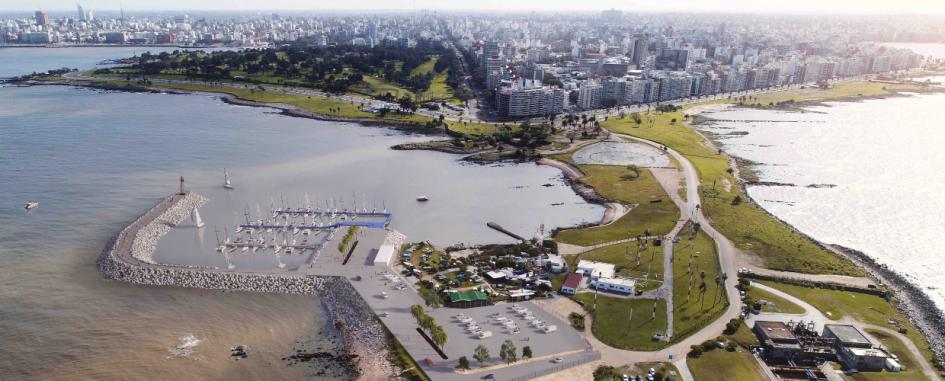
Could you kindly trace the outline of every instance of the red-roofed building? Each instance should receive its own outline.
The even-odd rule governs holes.
[[[560,290],[561,293],[564,294],[574,295],[575,294],[583,279],[583,275],[576,273],[570,273],[567,277]]]

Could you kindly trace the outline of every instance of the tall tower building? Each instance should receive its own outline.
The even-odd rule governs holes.
[[[80,21],[86,21],[86,14],[83,7],[81,5],[77,3],[76,5],[77,9],[77,14],[79,22]]]
[[[47,13],[43,11],[39,10],[35,12],[35,14],[36,24],[44,26],[49,24],[49,18]]]

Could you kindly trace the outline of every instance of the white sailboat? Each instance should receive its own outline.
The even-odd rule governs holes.
[[[205,225],[200,216],[197,208],[193,208],[191,215],[193,223],[196,228],[201,228]]]
[[[226,189],[234,189],[234,187],[232,184],[227,171],[224,167],[224,175],[225,181],[223,187]]]

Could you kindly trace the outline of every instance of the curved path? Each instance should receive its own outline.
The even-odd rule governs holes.
[[[894,337],[904,344],[920,367],[925,376],[930,380],[942,381],[934,368],[911,340],[900,333],[889,328],[860,322],[848,317],[838,320],[830,320],[818,309],[806,302],[792,295],[775,288],[755,282],[751,285],[796,304],[805,309],[805,314],[762,313],[758,315],[752,315],[745,321],[752,327],[757,320],[769,320],[786,322],[802,320],[806,322],[814,322],[818,330],[826,324],[851,324],[865,334],[870,335],[864,329],[877,330]]]
[[[714,240],[718,249],[720,265],[722,272],[729,275],[725,283],[725,290],[730,304],[724,313],[714,321],[697,332],[666,348],[656,351],[632,351],[615,348],[601,342],[586,328],[585,336],[594,348],[601,352],[603,362],[610,364],[623,364],[654,361],[672,361],[680,371],[680,378],[684,380],[694,380],[686,364],[686,355],[692,346],[716,337],[724,331],[726,323],[731,319],[737,317],[741,308],[740,295],[735,287],[737,283],[735,258],[738,251],[730,241],[712,227],[701,211],[698,188],[700,184],[697,170],[683,155],[672,149],[665,149],[666,153],[673,156],[680,164],[686,180],[686,197],[684,201],[676,192],[667,192],[680,210],[682,217],[671,233],[673,237],[690,220],[700,223],[702,230]],[[671,336],[672,306],[672,285],[667,281],[661,289],[667,302],[667,320],[671,323],[667,333]],[[638,142],[662,149],[661,144],[647,140],[620,134],[614,134],[622,139]],[[671,238],[664,247],[664,260],[671,261],[672,243]],[[592,321],[588,320],[585,327],[592,327]],[[672,265],[663,267],[671,272]]]

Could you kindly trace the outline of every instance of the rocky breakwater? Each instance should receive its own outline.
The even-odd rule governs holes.
[[[342,332],[349,354],[358,357],[354,358],[357,369],[351,369],[364,379],[383,379],[400,374],[402,370],[397,368],[389,359],[387,344],[389,334],[380,322],[376,319],[373,311],[350,283],[345,278],[335,277],[326,281],[325,291],[322,295],[323,301],[330,312],[333,323]]]
[[[157,264],[151,258],[158,240],[174,226],[186,219],[192,209],[207,200],[191,192],[184,195],[175,194],[165,198],[126,227],[107,243],[97,262],[97,267],[107,278],[141,285],[186,287],[190,288],[312,295],[320,297],[330,314],[333,322],[343,335],[351,365],[348,370],[364,379],[389,379],[400,373],[388,360],[387,341],[389,334],[375,317],[374,313],[350,283],[344,277],[307,275],[288,273],[264,273],[242,272],[192,266]]]
[[[143,227],[138,230],[134,237],[131,249],[132,256],[140,261],[148,263],[155,263],[153,257],[158,241],[173,228],[185,220],[195,208],[202,206],[207,200],[203,197],[195,193],[189,192],[182,197],[168,204],[161,213]]]

